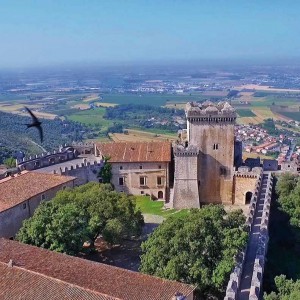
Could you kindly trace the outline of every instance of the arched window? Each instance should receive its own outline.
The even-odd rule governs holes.
[[[163,199],[163,191],[159,191],[158,194],[158,199]]]

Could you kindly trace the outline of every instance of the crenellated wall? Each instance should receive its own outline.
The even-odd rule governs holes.
[[[174,183],[173,196],[173,204],[174,208],[178,209],[187,208],[200,208],[199,193],[198,170],[198,151],[197,147],[191,146],[185,148],[180,145],[174,147],[175,165]]]
[[[80,164],[76,164],[66,167],[53,170],[53,173],[56,174],[76,177],[75,184],[76,185],[81,185],[87,183],[91,181],[99,182],[99,178],[97,176],[99,172],[103,165],[103,161],[99,162],[95,161],[93,163],[87,162],[85,159],[84,162]]]
[[[270,207],[272,192],[273,178],[270,173],[265,175],[261,172],[257,179],[250,203],[246,219],[246,225],[250,234],[248,244],[238,256],[236,260],[236,265],[231,275],[228,283],[224,300],[238,300],[241,293],[242,279],[243,281],[242,274],[246,278],[251,275],[251,283],[248,292],[249,296],[247,299],[256,300],[261,299],[261,292],[264,268],[264,267],[268,246],[269,235],[268,234],[268,228],[270,212]],[[252,262],[247,261],[251,255],[246,254],[253,252],[253,246],[256,247],[256,253],[253,265],[252,273],[248,274],[244,274],[244,266]],[[258,222],[259,226],[258,234],[258,243],[253,243],[252,234],[257,234],[253,227]],[[263,181],[263,176],[268,176],[266,186]],[[262,216],[260,222],[258,217],[262,210]],[[260,201],[259,207],[258,205],[258,201]],[[261,203],[263,203],[262,209],[261,207]],[[244,295],[242,299],[246,299]]]

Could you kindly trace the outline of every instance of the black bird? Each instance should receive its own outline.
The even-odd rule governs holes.
[[[40,138],[41,140],[41,144],[43,141],[43,131],[41,126],[42,122],[41,123],[38,119],[32,112],[29,108],[25,107],[25,108],[27,111],[31,116],[33,120],[34,121],[30,124],[26,124],[27,126],[27,128],[34,127],[36,127],[39,131]]]

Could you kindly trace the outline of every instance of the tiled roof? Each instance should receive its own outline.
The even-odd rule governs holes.
[[[110,156],[110,162],[167,162],[171,161],[171,143],[167,142],[112,142],[108,143],[97,143],[96,146],[103,156]]]
[[[85,290],[77,286],[68,284],[56,279],[55,279],[15,266],[9,268],[8,264],[0,263],[0,299],[3,300],[56,300],[119,300],[116,298],[112,297],[87,290]]]
[[[173,281],[165,280],[155,277],[115,267],[78,258],[54,252],[13,241],[0,238],[0,263],[8,263],[11,259],[14,265],[25,270],[57,280],[61,284],[65,284],[75,286],[82,290],[92,292],[96,294],[109,295],[110,297],[124,300],[170,300],[177,291],[186,296],[192,294],[195,288],[194,286],[188,285]],[[38,288],[41,279],[34,278],[22,287],[27,289]],[[0,281],[4,280],[8,286],[8,283],[4,277],[0,275]],[[100,298],[81,298],[84,299],[102,299]],[[20,293],[16,285],[16,294]],[[0,287],[6,284],[0,283]],[[21,298],[26,300],[31,298]],[[19,298],[9,298],[12,299],[21,299]],[[60,287],[64,289],[68,287]]]
[[[10,177],[0,180],[0,212],[10,208],[23,202],[29,199],[34,196],[42,193],[50,189],[76,179],[75,177],[68,176],[64,176],[53,174],[48,174],[24,171],[19,175],[15,175],[14,177]]]

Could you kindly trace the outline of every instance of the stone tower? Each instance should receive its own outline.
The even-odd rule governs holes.
[[[228,102],[222,102],[215,104],[209,101],[202,103],[187,103],[186,107],[187,129],[187,137],[186,141],[182,141],[182,145],[174,145],[175,164],[174,191],[173,202],[175,208],[190,207],[199,207],[200,203],[233,203],[233,198],[234,146],[235,141],[234,134],[234,127],[236,119],[236,114],[234,109]],[[191,199],[187,200],[184,192],[180,192],[181,188],[185,191],[193,190],[193,199],[198,193],[198,203]],[[197,177],[191,182],[191,176],[197,168]],[[186,200],[194,204],[190,206],[185,206]],[[190,155],[192,149],[193,156]],[[197,186],[195,188],[195,182],[197,182]],[[191,170],[191,174],[187,170]]]

